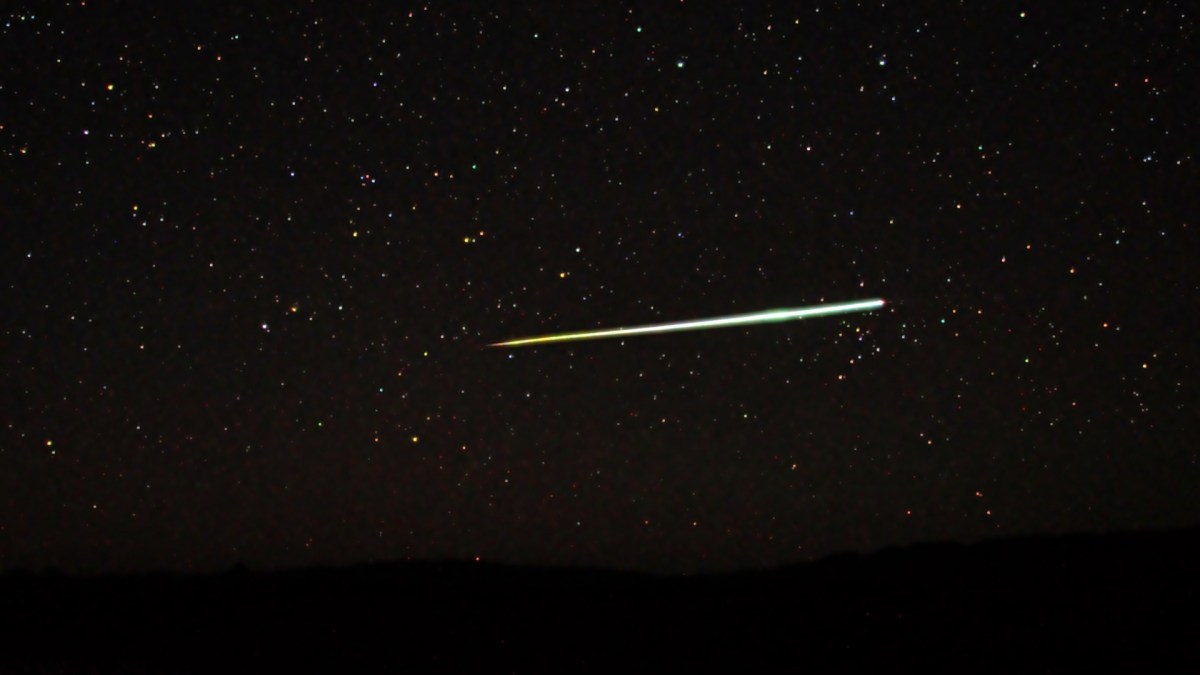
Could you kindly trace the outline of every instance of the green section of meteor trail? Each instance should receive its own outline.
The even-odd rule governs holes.
[[[703,319],[630,327],[554,334],[510,340],[489,345],[493,347],[514,347],[553,343],[697,330],[743,325],[777,322],[856,312],[870,311],[884,306],[882,298],[852,302],[820,305],[798,308],[773,310]]]

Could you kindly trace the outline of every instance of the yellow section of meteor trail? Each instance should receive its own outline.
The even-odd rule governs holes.
[[[777,322],[874,310],[882,307],[886,303],[881,298],[851,302],[824,304],[798,308],[773,310],[703,319],[620,328],[554,334],[516,339],[489,344],[493,347],[514,347],[651,334],[655,334]]]

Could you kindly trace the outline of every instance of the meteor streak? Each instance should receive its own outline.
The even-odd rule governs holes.
[[[871,299],[861,301],[818,305],[800,308],[773,310],[696,320],[600,330],[564,333],[516,339],[489,344],[492,347],[513,347],[552,343],[675,332],[803,319],[807,318],[873,310],[884,306],[884,299]]]

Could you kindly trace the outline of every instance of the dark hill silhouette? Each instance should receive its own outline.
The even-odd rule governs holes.
[[[411,563],[259,573],[243,568],[208,576],[159,574],[78,579],[66,575],[11,572],[0,578],[0,672],[276,672],[306,670],[357,672],[375,667],[429,669],[482,666],[474,672],[528,671],[530,667],[561,672],[704,668],[719,672],[772,665],[801,671],[815,665],[853,671],[896,665],[937,666],[958,671],[1063,672],[1096,667],[1143,672],[1200,669],[1200,528],[1183,531],[1029,538],[964,545],[920,545],[868,555],[846,555],[783,569],[701,577],[670,577],[589,570],[548,569],[469,563]]]

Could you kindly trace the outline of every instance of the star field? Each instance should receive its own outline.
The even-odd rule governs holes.
[[[569,8],[317,3],[155,8],[135,3],[53,3],[11,8],[0,20],[0,116],[3,391],[0,408],[0,566],[84,571],[269,567],[444,558],[684,572],[762,567],[915,542],[1194,525],[1200,512],[1196,316],[1196,18],[1185,3],[956,6],[939,3],[832,3],[784,9],[594,3]],[[485,346],[515,336],[601,329],[879,297],[888,305],[869,313],[688,333],[498,350]]]

